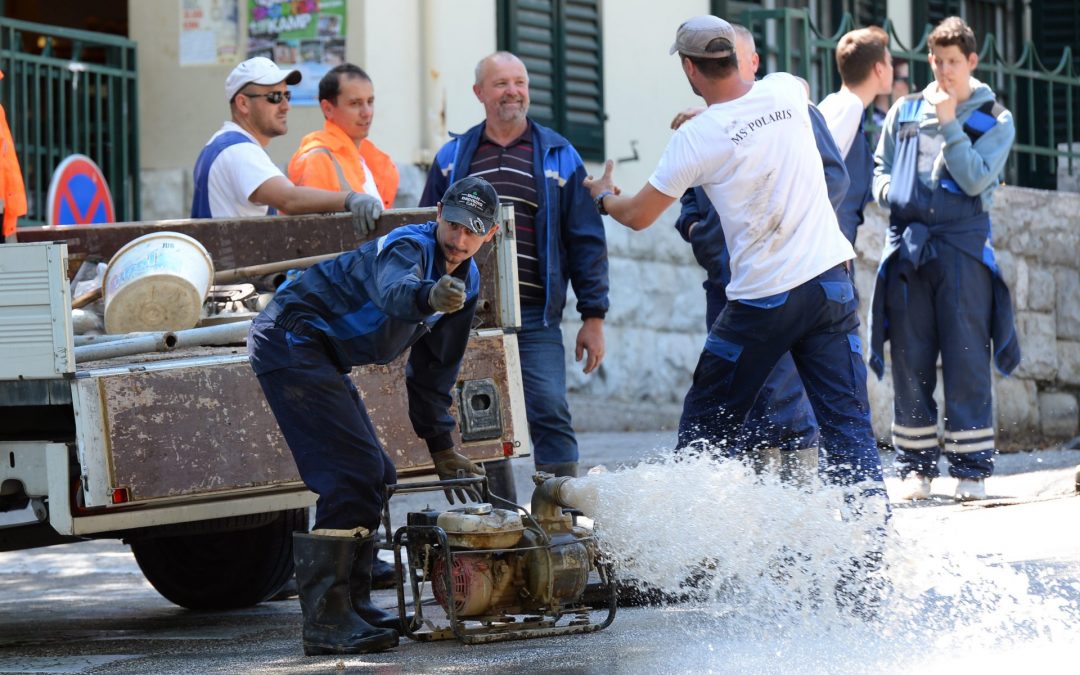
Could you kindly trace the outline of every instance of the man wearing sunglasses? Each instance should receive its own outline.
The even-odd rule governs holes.
[[[264,149],[271,139],[286,134],[290,93],[287,86],[300,83],[300,71],[284,71],[266,57],[255,57],[236,66],[225,81],[225,95],[230,107],[231,117],[204,147],[196,162],[194,172],[195,186],[191,218],[227,218],[273,215],[280,211],[292,214],[349,211],[353,213],[358,236],[364,236],[371,232],[382,210],[381,200],[366,194],[349,191],[330,191],[298,186],[292,183],[272,161]]]

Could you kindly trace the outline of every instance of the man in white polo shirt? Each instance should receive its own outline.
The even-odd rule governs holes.
[[[264,149],[271,139],[286,134],[290,94],[288,86],[300,83],[300,71],[284,71],[266,57],[255,57],[236,66],[225,81],[225,96],[230,108],[231,117],[204,147],[197,160],[194,171],[195,186],[191,218],[226,218],[263,216],[283,212],[292,214],[349,211],[354,214],[357,234],[363,236],[370,233],[382,210],[381,200],[365,194],[349,191],[333,192],[294,185],[271,160]]]
[[[824,478],[850,487],[885,509],[881,468],[871,424],[854,289],[843,264],[854,256],[853,248],[841,232],[827,194],[822,165],[811,128],[806,83],[788,73],[775,73],[753,83],[739,78],[733,26],[713,15],[690,19],[680,27],[671,54],[678,52],[685,76],[710,107],[675,131],[653,175],[635,196],[622,195],[612,180],[610,159],[601,178],[585,180],[599,210],[632,229],[645,229],[690,187],[702,186],[719,214],[730,253],[731,280],[727,287],[729,302],[712,327],[686,397],[679,430],[680,448],[705,443],[707,450],[724,454],[734,442],[761,386],[781,356],[790,350],[820,425]]]

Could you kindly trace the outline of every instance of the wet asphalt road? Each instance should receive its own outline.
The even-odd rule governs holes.
[[[810,645],[798,642],[764,643],[761,636],[712,634],[706,627],[719,619],[690,608],[621,608],[611,628],[596,634],[473,646],[453,642],[415,643],[405,640],[393,651],[375,655],[304,658],[299,645],[301,614],[296,599],[266,603],[249,609],[217,613],[193,612],[169,604],[144,580],[126,546],[111,540],[0,554],[0,673],[325,673],[348,672],[403,673],[484,673],[820,672],[859,671],[857,662],[838,659],[849,647],[829,649],[827,636]],[[1040,566],[1080,582],[1080,538],[1074,525],[1080,518],[1080,500],[1072,495],[1072,483],[1080,452],[1059,450],[1001,456],[986,506],[961,506],[942,496],[920,506],[896,508],[896,518],[950,529],[1008,564]],[[675,435],[662,432],[650,434],[582,434],[583,465],[604,464],[611,468],[636,461],[654,448],[671,444]],[[408,496],[395,506],[394,521],[402,523],[404,511],[442,504],[441,497]],[[516,466],[519,495],[529,494],[529,461]],[[388,607],[396,602],[390,590],[376,593],[376,601]],[[793,654],[825,655],[825,661],[794,660]],[[935,491],[946,495],[951,487],[945,478],[935,483]]]

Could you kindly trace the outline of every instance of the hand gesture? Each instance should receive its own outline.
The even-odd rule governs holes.
[[[428,300],[430,306],[437,312],[450,313],[461,309],[464,305],[466,298],[465,284],[463,280],[447,274],[442,276],[439,280],[430,290]]]

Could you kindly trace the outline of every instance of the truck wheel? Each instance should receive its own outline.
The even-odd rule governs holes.
[[[220,519],[220,531],[144,537],[129,541],[135,558],[145,577],[162,596],[180,606],[195,610],[224,610],[252,606],[274,595],[294,574],[292,532],[308,530],[308,509],[295,509],[281,512],[271,522],[242,529],[235,528],[244,521],[244,517]]]

